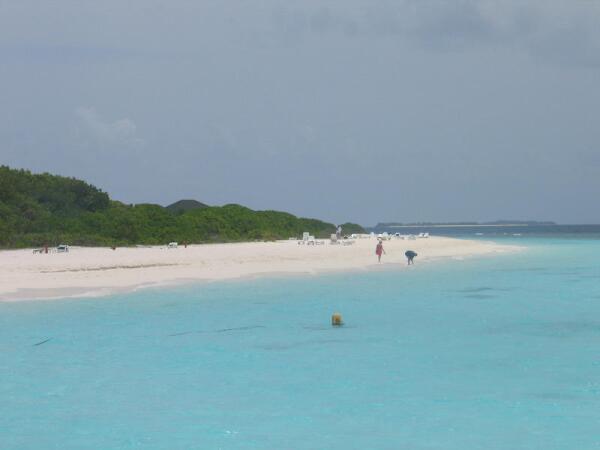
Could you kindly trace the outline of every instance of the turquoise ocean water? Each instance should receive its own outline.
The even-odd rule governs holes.
[[[0,303],[0,449],[100,449],[463,449],[600,449],[600,240],[589,238],[512,238],[503,241],[525,245],[528,249],[520,254],[432,263],[419,263],[407,270],[390,269],[328,276],[265,279],[189,286],[166,290],[150,290],[98,299]],[[342,312],[347,326],[336,330],[328,325],[334,311]]]

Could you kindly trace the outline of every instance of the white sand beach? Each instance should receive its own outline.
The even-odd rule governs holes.
[[[480,241],[472,241],[441,237],[432,237],[425,239],[384,241],[385,254],[380,265],[375,254],[376,239],[356,239],[352,245],[331,245],[328,240],[322,245],[300,245],[294,241],[193,245],[169,249],[165,247],[105,248],[72,247],[68,253],[34,254],[31,249],[0,251],[0,301],[97,296],[145,287],[195,281],[223,280],[273,274],[317,274],[326,272],[368,269],[397,264],[400,271],[406,263],[404,252],[409,249],[417,252],[419,256],[415,260],[417,265],[440,259],[461,258],[516,251],[518,247]]]

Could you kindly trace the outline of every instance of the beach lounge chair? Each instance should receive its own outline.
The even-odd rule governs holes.
[[[176,242],[170,242],[167,246],[167,248],[171,249],[176,248],[178,247],[178,243]]]

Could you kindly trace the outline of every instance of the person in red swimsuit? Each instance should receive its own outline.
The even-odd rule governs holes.
[[[378,262],[381,262],[381,258],[382,254],[385,254],[385,249],[384,251],[383,245],[381,240],[379,240],[377,245],[376,248],[375,252],[378,257]]]

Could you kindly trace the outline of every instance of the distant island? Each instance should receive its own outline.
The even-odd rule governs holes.
[[[503,226],[509,227],[512,226],[547,226],[558,225],[554,222],[550,221],[531,221],[509,220],[497,220],[499,221],[485,222],[416,222],[412,223],[390,222],[379,223],[371,229],[391,228],[414,227],[480,227]]]
[[[60,243],[93,246],[122,246],[139,244],[152,245],[165,244],[172,241],[191,243],[227,242],[285,239],[307,232],[318,237],[327,237],[336,231],[336,225],[321,220],[297,217],[289,213],[269,210],[265,211],[255,211],[240,205],[210,206],[195,200],[182,200],[165,207],[155,204],[141,204],[129,205],[110,199],[107,193],[81,180],[48,174],[34,174],[29,171],[12,169],[6,166],[0,166],[0,248],[37,247],[47,245],[54,246]],[[364,228],[351,222],[342,224],[344,233],[365,233]]]

